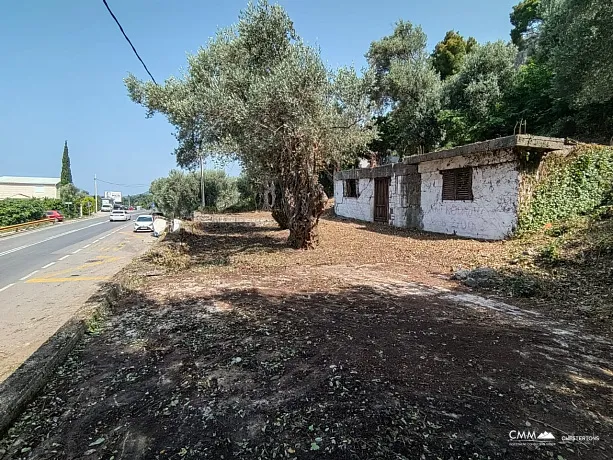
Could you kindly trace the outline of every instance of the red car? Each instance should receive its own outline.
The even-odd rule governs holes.
[[[61,213],[56,210],[50,210],[45,213],[46,218],[58,222],[63,222],[64,218],[64,217]]]

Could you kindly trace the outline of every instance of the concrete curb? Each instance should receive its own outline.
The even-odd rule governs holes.
[[[107,286],[92,296],[81,309],[42,345],[14,372],[4,381],[0,385],[0,437],[7,430],[28,404],[47,383],[57,367],[63,363],[67,356],[83,337],[92,321],[101,316],[106,312],[117,297],[119,290],[116,286]]]

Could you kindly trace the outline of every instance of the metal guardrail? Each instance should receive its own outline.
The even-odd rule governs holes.
[[[42,225],[46,223],[54,223],[55,219],[50,218],[41,219],[36,221],[32,221],[20,224],[17,224],[8,226],[0,227],[0,233],[12,231],[18,231],[23,228],[34,226]]]

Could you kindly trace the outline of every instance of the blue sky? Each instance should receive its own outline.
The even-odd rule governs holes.
[[[122,80],[130,72],[144,79],[147,75],[100,0],[30,0],[7,2],[0,17],[0,63],[0,138],[3,144],[0,156],[0,175],[59,176],[64,140],[68,140],[74,183],[93,193],[93,174],[106,181],[121,184],[141,184],[145,186],[121,187],[100,185],[100,191],[114,189],[133,194],[146,191],[151,180],[165,175],[175,164],[172,152],[176,144],[172,128],[161,115],[146,120],[144,110],[129,100]],[[380,0],[281,0],[294,22],[298,33],[308,42],[320,47],[323,59],[332,67],[343,65],[365,66],[364,55],[372,41],[392,32],[394,22],[401,18],[422,25],[428,36],[430,49],[443,38],[446,31],[452,29],[483,42],[510,38],[509,12],[517,0]],[[194,53],[218,28],[232,24],[248,0],[107,0],[158,83],[186,65],[186,53]],[[225,167],[232,176],[239,173],[239,165],[232,164]]]

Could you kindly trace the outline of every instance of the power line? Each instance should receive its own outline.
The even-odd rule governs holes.
[[[107,9],[110,14],[115,21],[123,35],[127,41],[130,45],[133,51],[141,63],[153,82],[157,85],[156,81],[149,70],[144,62],[141,58],[137,51],[125,32],[123,28],[114,14],[110,8],[106,0],[102,0]]]
[[[118,186],[123,187],[149,187],[149,185],[145,184],[122,184],[110,182],[97,178],[96,180],[99,182],[105,183],[105,184]]]

